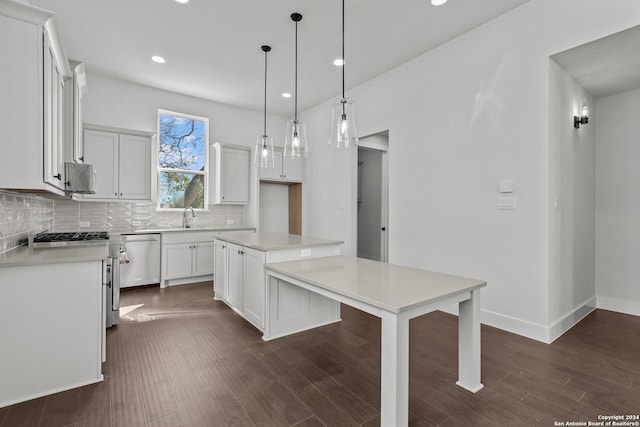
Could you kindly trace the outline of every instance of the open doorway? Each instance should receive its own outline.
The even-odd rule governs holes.
[[[388,131],[360,139],[358,149],[357,227],[357,257],[365,258],[384,262],[388,262],[388,233],[387,229],[388,215],[388,178],[387,167]]]

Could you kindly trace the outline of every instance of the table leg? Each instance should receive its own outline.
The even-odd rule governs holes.
[[[480,316],[480,289],[471,290],[471,299],[459,303],[459,317],[458,321],[459,327],[458,361],[459,377],[457,385],[474,393],[483,388],[481,381],[481,339]]]
[[[381,349],[381,426],[386,426],[404,427],[408,425],[409,391],[409,319],[405,316],[387,312],[383,312],[382,318]]]

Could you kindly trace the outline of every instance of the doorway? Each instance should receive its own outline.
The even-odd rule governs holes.
[[[388,177],[387,169],[388,131],[360,139],[358,144],[357,175],[358,182],[357,189],[357,257],[386,262],[388,262]]]

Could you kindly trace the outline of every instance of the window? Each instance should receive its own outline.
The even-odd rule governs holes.
[[[162,110],[158,110],[158,173],[159,177],[158,194],[158,209],[183,209],[190,206],[196,209],[206,209],[208,202],[207,180],[208,160],[208,118],[194,116]]]

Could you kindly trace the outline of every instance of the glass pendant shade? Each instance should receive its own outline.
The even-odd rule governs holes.
[[[275,167],[275,160],[274,153],[273,138],[267,135],[257,136],[254,159],[254,165],[259,162],[261,168]]]
[[[300,120],[289,120],[287,123],[287,127],[285,137],[285,141],[284,156],[296,159],[307,158],[308,149],[305,124]]]
[[[339,97],[334,99],[332,103],[331,124],[331,132],[329,141],[329,145],[333,145],[338,148],[344,148],[348,149],[352,147],[356,147],[358,142],[356,120],[354,102],[351,98]]]

